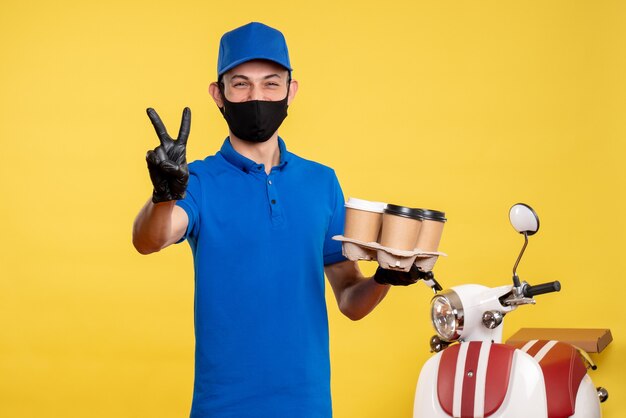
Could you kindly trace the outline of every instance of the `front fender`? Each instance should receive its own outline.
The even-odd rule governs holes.
[[[467,342],[452,346],[430,358],[424,365],[419,376],[414,403],[414,418],[444,418],[461,415],[462,410],[466,414],[469,410],[476,417],[487,416],[497,418],[525,418],[531,416],[535,418],[547,418],[545,386],[541,369],[532,357],[521,351],[502,344],[475,342]],[[507,373],[504,375],[502,356],[506,356]],[[505,389],[501,383],[507,384]]]

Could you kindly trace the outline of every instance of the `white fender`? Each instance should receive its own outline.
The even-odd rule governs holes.
[[[601,418],[601,408],[599,399],[597,393],[597,391],[589,375],[585,375],[582,380],[577,394],[575,406],[575,413],[570,417],[575,418]]]
[[[429,359],[422,368],[418,381],[414,403],[414,409],[413,418],[447,418],[450,416],[445,413],[440,405],[437,394],[437,376],[440,360],[442,353],[440,352]]]
[[[533,358],[520,350],[516,350],[513,357],[512,366],[507,393],[500,409],[490,416],[496,418],[547,418],[547,406],[544,380],[540,366]],[[451,417],[442,408],[439,402],[437,391],[437,376],[442,353],[440,352],[428,360],[423,367],[418,380],[414,404],[414,418],[447,418]],[[478,414],[474,418],[482,418],[482,415]],[[484,393],[484,391],[477,391],[477,393]]]

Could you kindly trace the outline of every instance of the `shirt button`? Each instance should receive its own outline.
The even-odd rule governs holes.
[[[272,185],[272,181],[270,180],[268,180],[268,184],[271,185]]]
[[[275,198],[274,200],[273,198],[271,201],[272,204],[275,204],[276,202]]]

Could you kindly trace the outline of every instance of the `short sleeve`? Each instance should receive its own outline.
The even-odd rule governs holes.
[[[197,236],[199,221],[199,216],[202,199],[202,192],[198,175],[192,171],[190,166],[190,175],[185,197],[185,198],[176,202],[176,205],[181,207],[187,214],[189,220],[186,231],[177,243],[182,242],[188,238]]]
[[[342,242],[331,239],[334,235],[343,235],[345,216],[345,202],[342,190],[336,176],[333,171],[333,184],[331,192],[331,203],[333,212],[325,238],[323,254],[324,261],[324,265],[334,264],[346,260],[342,253]]]

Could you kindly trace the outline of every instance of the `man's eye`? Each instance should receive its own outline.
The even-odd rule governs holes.
[[[235,87],[245,87],[247,84],[244,82],[238,82],[233,85]]]

